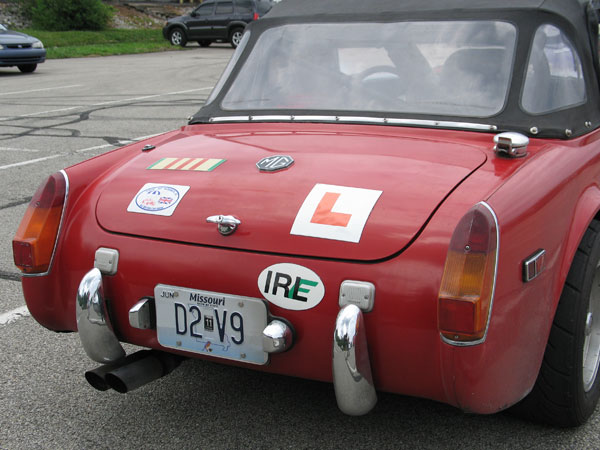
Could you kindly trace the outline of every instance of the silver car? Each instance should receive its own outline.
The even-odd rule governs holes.
[[[46,56],[46,51],[41,41],[31,36],[19,32],[8,30],[5,26],[0,24],[0,67],[9,67],[16,66],[22,73],[30,73],[36,70],[37,64],[44,63]]]

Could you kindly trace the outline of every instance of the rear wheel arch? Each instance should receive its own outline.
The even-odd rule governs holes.
[[[574,209],[572,222],[566,239],[565,248],[560,264],[559,275],[559,282],[558,284],[560,288],[555,297],[555,301],[554,308],[556,308],[562,287],[563,286],[573,262],[578,248],[583,239],[586,232],[593,220],[600,220],[600,187],[594,185],[586,189],[580,197]]]
[[[542,363],[533,389],[523,400],[511,409],[518,414],[530,419],[564,427],[582,425],[593,412],[600,395],[600,377],[598,373],[598,353],[600,342],[600,188],[591,185],[580,197],[575,207],[557,278],[557,292],[553,299],[554,312]]]

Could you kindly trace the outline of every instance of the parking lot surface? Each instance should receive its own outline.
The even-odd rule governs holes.
[[[233,52],[229,45],[144,55],[46,61],[34,74],[24,75],[12,68],[0,69],[0,298],[0,449],[165,448],[458,448],[600,448],[600,413],[596,413],[586,425],[576,430],[560,430],[523,422],[505,413],[488,416],[474,416],[435,402],[380,393],[378,406],[365,417],[347,417],[337,410],[332,385],[268,374],[200,361],[187,361],[172,374],[126,395],[96,391],[88,385],[82,374],[97,365],[86,357],[76,334],[57,334],[40,327],[29,315],[23,301],[18,272],[12,263],[11,239],[35,189],[49,175],[65,167],[138,140],[177,128],[200,108]]]

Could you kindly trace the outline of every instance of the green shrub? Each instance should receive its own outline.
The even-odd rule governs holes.
[[[99,0],[25,0],[26,3],[31,3],[29,7],[25,6],[25,9],[29,11],[34,27],[44,30],[56,31],[79,30],[102,30],[106,28],[110,21],[114,13],[114,9],[110,6],[103,3]]]

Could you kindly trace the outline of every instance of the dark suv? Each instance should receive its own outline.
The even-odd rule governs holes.
[[[272,6],[272,0],[205,0],[202,4],[192,11],[189,15],[179,16],[168,20],[163,30],[164,37],[170,41],[172,45],[185,46],[188,41],[196,41],[203,47],[208,47],[213,41],[230,42],[235,49],[240,41],[246,24],[253,20],[256,20],[268,12]]]

